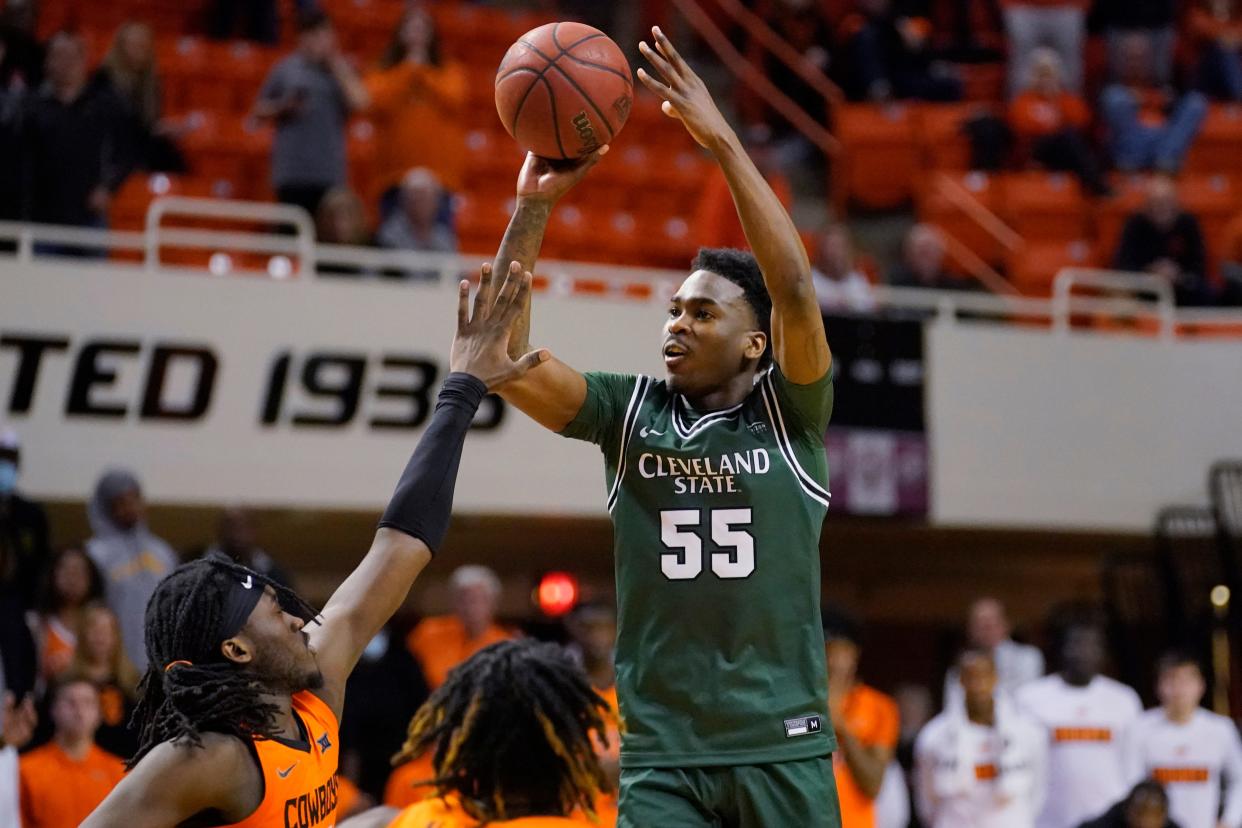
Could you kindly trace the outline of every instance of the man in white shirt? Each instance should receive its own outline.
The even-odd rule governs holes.
[[[1011,639],[1012,627],[1003,605],[997,598],[985,597],[974,602],[970,608],[967,621],[968,647],[986,649],[991,652],[997,668],[999,691],[1012,694],[1021,686],[1043,676],[1045,667],[1044,657],[1037,647],[1017,643]],[[956,666],[950,668],[946,676],[944,695],[946,709],[961,702],[961,689]]]
[[[1074,618],[1062,627],[1059,644],[1061,671],[1023,686],[1015,695],[1019,707],[1043,725],[1049,745],[1048,788],[1043,811],[1037,821],[1037,828],[1075,828],[1081,823],[1099,815],[1125,796],[1131,785],[1122,758],[1124,734],[1142,712],[1141,700],[1131,688],[1099,674],[1105,658],[1105,639],[1102,627],[1094,618]]]
[[[1199,707],[1207,687],[1198,662],[1191,654],[1173,652],[1162,657],[1158,664],[1157,694],[1162,705],[1142,715],[1127,737],[1125,755],[1128,772],[1133,779],[1151,777],[1165,786],[1170,804],[1170,818],[1183,828],[1242,828],[1242,740],[1233,721]],[[1222,815],[1220,806],[1222,779],[1225,786],[1225,807]]]
[[[997,692],[998,675],[989,650],[976,649],[966,651],[958,661],[964,703],[938,714],[921,732],[915,744],[916,802],[920,818],[927,828],[1033,828],[1045,794],[1046,742],[1038,724],[1016,710],[1007,696]]]

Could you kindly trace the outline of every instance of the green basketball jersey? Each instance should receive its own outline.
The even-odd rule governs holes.
[[[599,444],[605,458],[608,509],[612,514],[619,613],[616,659],[618,697],[623,718],[622,763],[625,768],[755,764],[819,757],[836,749],[826,710],[826,669],[820,610],[819,536],[829,500],[824,435],[833,405],[831,377],[806,386],[792,384],[773,366],[739,406],[700,414],[660,379],[593,372],[587,375],[587,396],[581,411],[561,434]]]

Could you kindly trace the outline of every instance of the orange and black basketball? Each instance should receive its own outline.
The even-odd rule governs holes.
[[[627,120],[633,100],[633,82],[628,62],[616,43],[599,30],[580,23],[560,22],[543,25],[526,33],[511,46],[498,68],[495,86],[496,107],[506,130],[525,148],[541,156],[560,160],[581,157],[614,139]]]

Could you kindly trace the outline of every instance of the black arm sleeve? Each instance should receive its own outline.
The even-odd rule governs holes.
[[[465,437],[479,405],[487,392],[484,382],[469,374],[457,372],[448,375],[440,392],[431,422],[410,459],[378,526],[401,531],[425,543],[433,555],[443,543],[449,524],[455,485]]]

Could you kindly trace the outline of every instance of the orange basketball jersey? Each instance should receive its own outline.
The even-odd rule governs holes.
[[[338,722],[329,707],[311,692],[304,691],[292,695],[293,709],[302,724],[303,738],[297,741],[277,739],[256,739],[253,744],[264,777],[264,800],[248,818],[235,824],[235,828],[333,828],[338,817]]]

